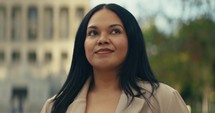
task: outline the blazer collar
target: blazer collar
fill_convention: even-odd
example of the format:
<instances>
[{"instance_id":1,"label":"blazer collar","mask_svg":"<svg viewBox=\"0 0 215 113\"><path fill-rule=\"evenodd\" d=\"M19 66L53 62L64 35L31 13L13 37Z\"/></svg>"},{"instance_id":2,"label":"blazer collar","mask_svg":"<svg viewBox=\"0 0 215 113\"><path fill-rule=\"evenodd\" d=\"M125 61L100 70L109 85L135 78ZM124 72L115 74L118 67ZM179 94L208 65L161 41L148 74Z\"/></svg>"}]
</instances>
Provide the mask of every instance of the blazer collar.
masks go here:
<instances>
[{"instance_id":1,"label":"blazer collar","mask_svg":"<svg viewBox=\"0 0 215 113\"><path fill-rule=\"evenodd\" d=\"M141 111L143 107L145 102L144 98L134 97L133 101L132 102L129 106L129 102L131 98L132 97L127 97L124 91L122 91L122 93L120 97L119 102L116 109L115 113L140 113L140 111ZM88 79L80 92L74 101L68 108L66 113L85 113L86 107L86 101L88 90L90 85L91 79Z\"/></svg>"},{"instance_id":2,"label":"blazer collar","mask_svg":"<svg viewBox=\"0 0 215 113\"><path fill-rule=\"evenodd\" d=\"M90 85L91 79L88 79L84 85L80 92L75 99L72 104L70 104L68 108L66 113L85 113L86 111L85 112L86 108L86 101L88 90Z\"/></svg>"},{"instance_id":3,"label":"blazer collar","mask_svg":"<svg viewBox=\"0 0 215 113\"><path fill-rule=\"evenodd\" d=\"M140 96L141 97L134 97L133 101L129 104L129 103L132 98L131 96L128 96L128 98L123 90L117 107L117 108L115 112L116 113L140 113L143 109L145 103L145 99L144 98ZM144 89L144 91L142 91L146 97L146 98L150 98L152 90L152 88L150 84L151 83L141 81L137 81L137 83L140 87ZM137 93L133 88L132 90L136 96Z\"/></svg>"},{"instance_id":4,"label":"blazer collar","mask_svg":"<svg viewBox=\"0 0 215 113\"><path fill-rule=\"evenodd\" d=\"M124 92L123 90L117 107L115 113L140 113L142 109L145 102L145 100L141 98L137 97L134 97L133 101L132 101L129 106L129 103L132 97L127 97L125 93Z\"/></svg>"}]
</instances>

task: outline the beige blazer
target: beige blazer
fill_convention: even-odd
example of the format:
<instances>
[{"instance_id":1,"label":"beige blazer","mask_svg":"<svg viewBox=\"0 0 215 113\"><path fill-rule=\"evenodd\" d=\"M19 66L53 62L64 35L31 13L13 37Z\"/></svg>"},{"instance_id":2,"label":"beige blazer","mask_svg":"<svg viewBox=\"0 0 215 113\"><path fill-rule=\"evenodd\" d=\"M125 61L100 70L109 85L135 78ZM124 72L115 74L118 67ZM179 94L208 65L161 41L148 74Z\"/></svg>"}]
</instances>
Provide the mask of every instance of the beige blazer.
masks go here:
<instances>
[{"instance_id":1,"label":"beige blazer","mask_svg":"<svg viewBox=\"0 0 215 113\"><path fill-rule=\"evenodd\" d=\"M131 104L128 107L127 104L128 100L132 98L129 97L128 99L127 97L123 91L122 92L119 102L116 109L115 113L189 113L185 103L177 91L174 89L165 84L161 83L160 82L160 87L158 88L154 94L154 96L151 96L149 99L150 103L147 103L145 99L142 97L135 97ZM86 98L89 86L90 80L88 80L84 86L79 94L73 102L74 103L70 104L68 108L66 113L85 113L86 105ZM44 105L42 109L41 113L51 113L51 108L53 104L52 99L53 101L53 97L49 99L48 99ZM146 92L146 96L148 96L149 97L151 89L151 85L148 83L140 83L141 87L142 87L149 91L150 92Z\"/></svg>"}]
</instances>

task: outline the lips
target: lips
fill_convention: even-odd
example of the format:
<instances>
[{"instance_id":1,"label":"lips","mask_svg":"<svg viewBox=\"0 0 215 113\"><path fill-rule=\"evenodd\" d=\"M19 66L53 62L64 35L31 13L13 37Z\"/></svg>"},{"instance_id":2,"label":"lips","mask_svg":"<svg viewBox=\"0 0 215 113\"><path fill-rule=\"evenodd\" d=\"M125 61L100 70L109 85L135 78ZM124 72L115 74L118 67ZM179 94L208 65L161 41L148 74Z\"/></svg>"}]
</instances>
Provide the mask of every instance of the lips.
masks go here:
<instances>
[{"instance_id":1,"label":"lips","mask_svg":"<svg viewBox=\"0 0 215 113\"><path fill-rule=\"evenodd\" d=\"M102 48L95 51L96 54L105 54L112 53L114 51L112 49L106 48Z\"/></svg>"}]
</instances>

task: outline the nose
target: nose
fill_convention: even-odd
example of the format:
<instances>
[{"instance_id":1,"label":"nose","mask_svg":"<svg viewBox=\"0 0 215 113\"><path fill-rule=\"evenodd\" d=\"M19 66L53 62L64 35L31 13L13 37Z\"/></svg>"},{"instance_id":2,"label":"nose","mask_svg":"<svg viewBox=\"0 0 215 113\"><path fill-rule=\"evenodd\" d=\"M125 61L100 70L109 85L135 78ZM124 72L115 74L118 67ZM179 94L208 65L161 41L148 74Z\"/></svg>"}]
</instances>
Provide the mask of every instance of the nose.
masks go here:
<instances>
[{"instance_id":1,"label":"nose","mask_svg":"<svg viewBox=\"0 0 215 113\"><path fill-rule=\"evenodd\" d=\"M99 39L98 37L97 44L100 45L106 45L110 43L110 41L107 35L108 34L102 33L100 37Z\"/></svg>"}]
</instances>

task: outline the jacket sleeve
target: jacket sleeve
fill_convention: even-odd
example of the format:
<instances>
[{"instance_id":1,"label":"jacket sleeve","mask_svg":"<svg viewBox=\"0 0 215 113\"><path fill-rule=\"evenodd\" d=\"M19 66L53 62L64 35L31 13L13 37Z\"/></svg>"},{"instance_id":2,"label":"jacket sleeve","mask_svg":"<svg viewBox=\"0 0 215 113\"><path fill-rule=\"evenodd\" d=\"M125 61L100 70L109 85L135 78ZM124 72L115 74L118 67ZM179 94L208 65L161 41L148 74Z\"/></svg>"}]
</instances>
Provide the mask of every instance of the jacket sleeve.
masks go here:
<instances>
[{"instance_id":1,"label":"jacket sleeve","mask_svg":"<svg viewBox=\"0 0 215 113\"><path fill-rule=\"evenodd\" d=\"M170 98L170 100L168 104L167 102L168 106L167 111L166 113L190 113L184 101L178 92L175 90L176 91L172 92L173 94Z\"/></svg>"}]
</instances>

